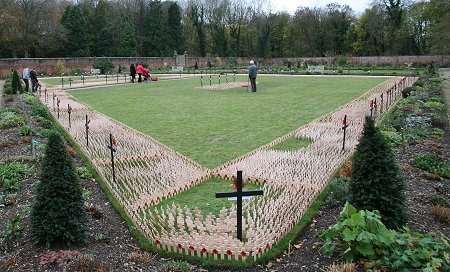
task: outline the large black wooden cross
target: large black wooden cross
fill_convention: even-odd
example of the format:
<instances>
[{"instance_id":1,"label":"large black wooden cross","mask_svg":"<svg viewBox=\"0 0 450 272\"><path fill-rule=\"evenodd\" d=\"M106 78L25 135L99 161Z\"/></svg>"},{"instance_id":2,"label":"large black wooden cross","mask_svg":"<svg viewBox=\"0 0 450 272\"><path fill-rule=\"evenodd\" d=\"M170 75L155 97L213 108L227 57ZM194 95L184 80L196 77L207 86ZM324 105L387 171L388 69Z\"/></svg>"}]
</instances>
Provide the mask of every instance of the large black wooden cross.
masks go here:
<instances>
[{"instance_id":1,"label":"large black wooden cross","mask_svg":"<svg viewBox=\"0 0 450 272\"><path fill-rule=\"evenodd\" d=\"M114 156L114 152L116 152L116 149L114 147L117 145L115 140L111 133L110 134L110 142L109 146L106 147L111 150L111 156L112 174L113 181L114 183L116 182L115 173Z\"/></svg>"},{"instance_id":2,"label":"large black wooden cross","mask_svg":"<svg viewBox=\"0 0 450 272\"><path fill-rule=\"evenodd\" d=\"M216 194L216 198L232 197L236 197L237 199L237 237L241 242L242 240L242 197L245 196L250 196L263 195L263 190L258 190L242 191L242 171L237 171L237 185L236 183L237 191L235 192L217 192Z\"/></svg>"}]
</instances>

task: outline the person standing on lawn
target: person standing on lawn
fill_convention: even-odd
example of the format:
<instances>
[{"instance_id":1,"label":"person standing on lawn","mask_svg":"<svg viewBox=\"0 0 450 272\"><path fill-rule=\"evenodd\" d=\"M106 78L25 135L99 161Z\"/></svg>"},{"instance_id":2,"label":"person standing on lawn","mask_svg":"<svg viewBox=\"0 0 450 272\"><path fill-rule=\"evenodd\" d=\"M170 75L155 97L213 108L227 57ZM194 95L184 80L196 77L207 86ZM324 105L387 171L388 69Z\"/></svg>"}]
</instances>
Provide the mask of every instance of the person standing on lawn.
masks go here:
<instances>
[{"instance_id":1,"label":"person standing on lawn","mask_svg":"<svg viewBox=\"0 0 450 272\"><path fill-rule=\"evenodd\" d=\"M131 82L133 82L134 84L136 72L136 68L133 63L132 65L131 63L130 68L130 70Z\"/></svg>"},{"instance_id":2,"label":"person standing on lawn","mask_svg":"<svg viewBox=\"0 0 450 272\"><path fill-rule=\"evenodd\" d=\"M30 73L30 77L32 85L32 93L34 93L38 91L38 83L37 74L35 70L33 69L35 68L31 68Z\"/></svg>"},{"instance_id":3,"label":"person standing on lawn","mask_svg":"<svg viewBox=\"0 0 450 272\"><path fill-rule=\"evenodd\" d=\"M30 72L28 67L25 67L22 72L22 78L25 84L25 92L28 92L29 90L29 82Z\"/></svg>"},{"instance_id":4,"label":"person standing on lawn","mask_svg":"<svg viewBox=\"0 0 450 272\"><path fill-rule=\"evenodd\" d=\"M257 66L255 65L253 60L250 61L249 72L249 77L251 84L251 90L252 92L256 92L256 82L257 70Z\"/></svg>"},{"instance_id":5,"label":"person standing on lawn","mask_svg":"<svg viewBox=\"0 0 450 272\"><path fill-rule=\"evenodd\" d=\"M143 65L139 63L136 68L136 73L137 73L139 77L138 78L138 82L142 82L142 74L144 69Z\"/></svg>"}]
</instances>

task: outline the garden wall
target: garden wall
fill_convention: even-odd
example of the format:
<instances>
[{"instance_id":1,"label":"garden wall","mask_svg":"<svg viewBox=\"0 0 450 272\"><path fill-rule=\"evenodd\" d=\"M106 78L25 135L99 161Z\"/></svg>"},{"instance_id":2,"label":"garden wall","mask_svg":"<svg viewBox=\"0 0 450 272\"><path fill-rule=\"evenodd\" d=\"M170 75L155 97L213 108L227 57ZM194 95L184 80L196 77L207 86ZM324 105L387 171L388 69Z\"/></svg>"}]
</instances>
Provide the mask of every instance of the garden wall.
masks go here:
<instances>
[{"instance_id":1,"label":"garden wall","mask_svg":"<svg viewBox=\"0 0 450 272\"><path fill-rule=\"evenodd\" d=\"M66 68L66 72L70 72L70 69L79 68L89 72L94 62L102 58L88 57L81 57L79 58L18 58L0 59L0 76L3 77L9 73L13 69L21 70L25 66L36 69L39 74L54 74L54 67L57 61L61 60ZM404 65L408 63L419 64L428 64L432 61L447 66L450 62L450 55L442 55L440 56L384 56L362 57L347 57L348 62L358 65L372 65L389 64ZM145 63L152 68L170 68L176 65L176 57L114 57L109 59L117 66L120 65L127 69L131 63ZM226 65L231 66L246 65L251 58L233 57L188 57L186 66L193 67L196 62L199 69L203 69L208 67L208 61L213 65L221 66ZM334 58L332 57L327 57L309 58L300 57L296 58L252 58L258 62L267 65L281 65L288 61L294 64L301 62L317 64L331 64Z\"/></svg>"}]
</instances>

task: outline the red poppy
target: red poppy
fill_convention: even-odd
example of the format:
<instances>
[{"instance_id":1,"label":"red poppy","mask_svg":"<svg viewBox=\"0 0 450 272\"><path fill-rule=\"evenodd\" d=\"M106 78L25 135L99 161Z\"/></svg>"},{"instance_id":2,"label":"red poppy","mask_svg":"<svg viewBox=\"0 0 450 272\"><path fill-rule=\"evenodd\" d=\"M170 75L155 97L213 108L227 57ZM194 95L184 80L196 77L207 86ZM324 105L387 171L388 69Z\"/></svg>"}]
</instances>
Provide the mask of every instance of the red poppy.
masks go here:
<instances>
[{"instance_id":1,"label":"red poppy","mask_svg":"<svg viewBox=\"0 0 450 272\"><path fill-rule=\"evenodd\" d=\"M207 253L207 249L206 248L202 248L201 251L203 253Z\"/></svg>"},{"instance_id":2,"label":"red poppy","mask_svg":"<svg viewBox=\"0 0 450 272\"><path fill-rule=\"evenodd\" d=\"M177 246L180 250L182 248L182 244L178 244Z\"/></svg>"},{"instance_id":3,"label":"red poppy","mask_svg":"<svg viewBox=\"0 0 450 272\"><path fill-rule=\"evenodd\" d=\"M192 251L194 250L194 248L191 244L191 246L189 246L189 250Z\"/></svg>"},{"instance_id":4,"label":"red poppy","mask_svg":"<svg viewBox=\"0 0 450 272\"><path fill-rule=\"evenodd\" d=\"M160 240L156 240L155 243L159 245L161 243Z\"/></svg>"},{"instance_id":5,"label":"red poppy","mask_svg":"<svg viewBox=\"0 0 450 272\"><path fill-rule=\"evenodd\" d=\"M242 251L241 254L241 256L246 257L247 255L248 254L244 251Z\"/></svg>"},{"instance_id":6,"label":"red poppy","mask_svg":"<svg viewBox=\"0 0 450 272\"><path fill-rule=\"evenodd\" d=\"M219 253L217 249L213 249L212 253L213 251L213 254L218 254Z\"/></svg>"},{"instance_id":7,"label":"red poppy","mask_svg":"<svg viewBox=\"0 0 450 272\"><path fill-rule=\"evenodd\" d=\"M232 255L232 251L231 250L227 250L226 253L228 255Z\"/></svg>"}]
</instances>

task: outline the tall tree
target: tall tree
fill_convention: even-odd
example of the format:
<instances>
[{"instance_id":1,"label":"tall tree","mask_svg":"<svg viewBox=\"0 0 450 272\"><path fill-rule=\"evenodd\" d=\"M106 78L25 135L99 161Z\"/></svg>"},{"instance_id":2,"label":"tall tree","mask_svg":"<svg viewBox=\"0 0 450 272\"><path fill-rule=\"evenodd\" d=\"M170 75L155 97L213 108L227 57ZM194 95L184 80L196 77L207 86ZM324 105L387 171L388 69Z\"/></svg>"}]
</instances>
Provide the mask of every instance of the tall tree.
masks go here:
<instances>
[{"instance_id":1,"label":"tall tree","mask_svg":"<svg viewBox=\"0 0 450 272\"><path fill-rule=\"evenodd\" d=\"M75 6L68 6L65 10L61 20L61 23L65 28L67 32L67 40L65 46L65 52L64 52L66 56L77 56L81 57L86 56L90 56L90 38L88 30L88 24L85 18L82 9L77 5Z\"/></svg>"},{"instance_id":2,"label":"tall tree","mask_svg":"<svg viewBox=\"0 0 450 272\"><path fill-rule=\"evenodd\" d=\"M407 210L405 182L401 176L393 154L386 140L379 130L375 125L375 121L372 117L366 116L363 133L358 144L353 158L351 178L349 185L350 203L359 210L378 210L381 215L383 223L390 228L400 228L406 224L407 220Z\"/></svg>"},{"instance_id":3,"label":"tall tree","mask_svg":"<svg viewBox=\"0 0 450 272\"><path fill-rule=\"evenodd\" d=\"M180 6L175 2L170 4L168 11L168 17L167 15L168 20L167 25L168 25L167 32L167 43L166 45L170 50L175 51L182 53L184 52L183 43L183 31L181 11Z\"/></svg>"},{"instance_id":4,"label":"tall tree","mask_svg":"<svg viewBox=\"0 0 450 272\"><path fill-rule=\"evenodd\" d=\"M203 6L199 6L195 3L190 3L188 16L194 27L197 35L197 37L198 54L203 57L206 56L206 43L205 22L204 8Z\"/></svg>"},{"instance_id":5,"label":"tall tree","mask_svg":"<svg viewBox=\"0 0 450 272\"><path fill-rule=\"evenodd\" d=\"M55 132L49 135L45 151L45 156L43 160L40 181L36 189L36 194L31 213L30 224L31 236L34 241L47 247L63 243L68 245L86 242L87 234L87 215L84 206L84 202L80 185L79 180L74 168L72 159L66 150L65 145L61 136Z\"/></svg>"},{"instance_id":6,"label":"tall tree","mask_svg":"<svg viewBox=\"0 0 450 272\"><path fill-rule=\"evenodd\" d=\"M130 23L125 23L122 28L122 30L119 35L119 37L117 43L116 51L115 55L117 56L128 57L134 57L138 55L137 48L136 36L134 31Z\"/></svg>"},{"instance_id":7,"label":"tall tree","mask_svg":"<svg viewBox=\"0 0 450 272\"><path fill-rule=\"evenodd\" d=\"M429 21L429 31L427 34L427 38L430 45L430 53L435 54L450 54L450 30L449 32L450 26L450 1L430 0L427 6L426 17Z\"/></svg>"}]
</instances>

